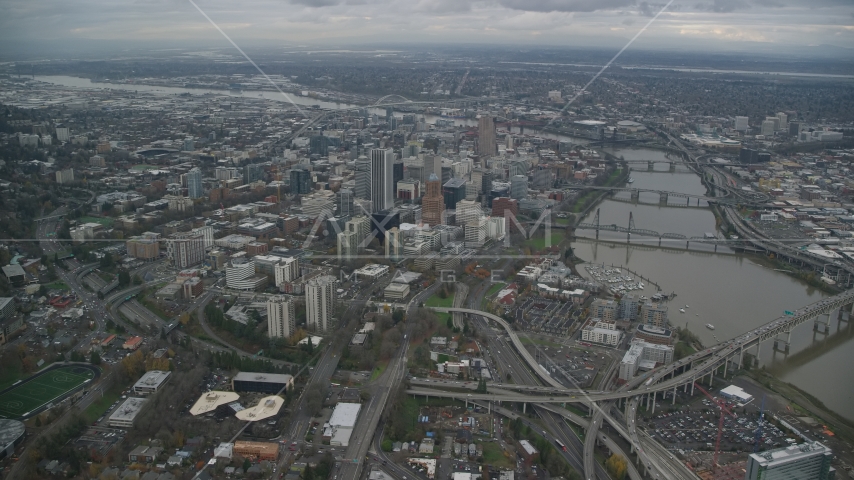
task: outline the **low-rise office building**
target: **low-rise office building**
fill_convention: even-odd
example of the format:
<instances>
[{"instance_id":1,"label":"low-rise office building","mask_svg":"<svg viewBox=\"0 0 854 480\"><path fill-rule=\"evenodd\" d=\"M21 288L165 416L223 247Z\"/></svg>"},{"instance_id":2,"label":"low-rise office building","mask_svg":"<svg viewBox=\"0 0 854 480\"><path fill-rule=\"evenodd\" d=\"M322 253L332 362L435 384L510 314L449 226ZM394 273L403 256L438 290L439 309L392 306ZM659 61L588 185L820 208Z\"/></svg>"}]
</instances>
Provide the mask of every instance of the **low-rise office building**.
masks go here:
<instances>
[{"instance_id":1,"label":"low-rise office building","mask_svg":"<svg viewBox=\"0 0 854 480\"><path fill-rule=\"evenodd\" d=\"M286 374L258 373L254 372L239 372L232 380L232 389L236 392L250 392L277 393L283 388L293 388L293 376Z\"/></svg>"},{"instance_id":2,"label":"low-rise office building","mask_svg":"<svg viewBox=\"0 0 854 480\"><path fill-rule=\"evenodd\" d=\"M233 454L239 455L246 458L271 461L277 461L279 452L279 445L276 443L266 442L236 441L233 446Z\"/></svg>"},{"instance_id":3,"label":"low-rise office building","mask_svg":"<svg viewBox=\"0 0 854 480\"><path fill-rule=\"evenodd\" d=\"M146 402L146 399L132 397L127 399L113 412L109 418L108 423L111 427L130 428L132 427L135 419L138 415Z\"/></svg>"},{"instance_id":4,"label":"low-rise office building","mask_svg":"<svg viewBox=\"0 0 854 480\"><path fill-rule=\"evenodd\" d=\"M833 454L829 448L818 442L810 442L799 445L794 445L749 455L746 469L745 480L776 480L799 479L832 480L835 476L835 470L831 465Z\"/></svg>"},{"instance_id":5,"label":"low-rise office building","mask_svg":"<svg viewBox=\"0 0 854 480\"><path fill-rule=\"evenodd\" d=\"M152 370L145 373L135 384L133 388L134 393L141 395L148 395L156 392L171 378L171 372L167 371Z\"/></svg>"}]
</instances>

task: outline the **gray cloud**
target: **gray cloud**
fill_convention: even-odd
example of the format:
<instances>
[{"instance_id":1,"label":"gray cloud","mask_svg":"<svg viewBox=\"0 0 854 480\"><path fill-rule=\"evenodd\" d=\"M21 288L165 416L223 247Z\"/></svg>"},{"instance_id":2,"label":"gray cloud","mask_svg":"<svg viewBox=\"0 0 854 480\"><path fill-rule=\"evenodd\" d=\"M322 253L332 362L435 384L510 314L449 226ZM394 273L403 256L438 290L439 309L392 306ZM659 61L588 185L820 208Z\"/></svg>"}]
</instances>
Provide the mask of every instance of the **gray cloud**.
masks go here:
<instances>
[{"instance_id":1,"label":"gray cloud","mask_svg":"<svg viewBox=\"0 0 854 480\"><path fill-rule=\"evenodd\" d=\"M775 8L782 8L786 6L785 4L777 0L754 0L756 4L764 7Z\"/></svg>"},{"instance_id":2,"label":"gray cloud","mask_svg":"<svg viewBox=\"0 0 854 480\"><path fill-rule=\"evenodd\" d=\"M555 45L584 42L624 42L626 31L646 22L636 17L656 15L667 0L240 0L194 0L238 42L320 44L335 42L363 42L373 38L398 38L413 42L426 41L495 42ZM132 0L121 2L102 0L3 0L4 9L0 19L0 47L35 42L70 44L79 41L125 42L141 48L149 41L181 46L194 42L220 44L223 39L186 0ZM851 29L853 0L677 0L643 37L644 44L651 47L696 44L704 48L720 45L730 49L749 38L760 38L769 45L831 44L841 46L854 45L854 33ZM667 15L681 9L691 15Z\"/></svg>"},{"instance_id":3,"label":"gray cloud","mask_svg":"<svg viewBox=\"0 0 854 480\"><path fill-rule=\"evenodd\" d=\"M591 12L601 10L607 10L634 5L634 0L499 0L498 3L502 6L517 10L544 12Z\"/></svg>"},{"instance_id":4,"label":"gray cloud","mask_svg":"<svg viewBox=\"0 0 854 480\"><path fill-rule=\"evenodd\" d=\"M751 7L745 0L715 0L710 4L700 3L696 5L695 9L718 13L729 13L741 9L747 9Z\"/></svg>"}]
</instances>

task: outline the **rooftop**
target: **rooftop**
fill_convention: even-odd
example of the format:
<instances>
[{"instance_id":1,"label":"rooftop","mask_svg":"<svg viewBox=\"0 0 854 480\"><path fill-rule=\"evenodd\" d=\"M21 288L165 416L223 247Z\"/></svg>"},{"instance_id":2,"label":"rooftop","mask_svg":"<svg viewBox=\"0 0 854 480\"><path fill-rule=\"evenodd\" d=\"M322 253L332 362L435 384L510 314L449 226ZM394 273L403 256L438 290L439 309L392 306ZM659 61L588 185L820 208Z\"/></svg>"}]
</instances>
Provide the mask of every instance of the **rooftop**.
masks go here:
<instances>
[{"instance_id":1,"label":"rooftop","mask_svg":"<svg viewBox=\"0 0 854 480\"><path fill-rule=\"evenodd\" d=\"M362 404L354 403L338 403L335 408L329 420L329 424L336 427L354 427Z\"/></svg>"},{"instance_id":2,"label":"rooftop","mask_svg":"<svg viewBox=\"0 0 854 480\"><path fill-rule=\"evenodd\" d=\"M152 370L147 372L135 383L134 388L158 388L171 374L171 372L167 371Z\"/></svg>"},{"instance_id":3,"label":"rooftop","mask_svg":"<svg viewBox=\"0 0 854 480\"><path fill-rule=\"evenodd\" d=\"M109 418L110 421L117 421L132 422L139 412L146 401L146 399L142 398L130 397L123 404L119 406Z\"/></svg>"},{"instance_id":4,"label":"rooftop","mask_svg":"<svg viewBox=\"0 0 854 480\"><path fill-rule=\"evenodd\" d=\"M190 413L195 416L213 411L220 405L227 404L238 400L240 396L236 393L232 392L218 391L209 391L209 392L202 394L190 410Z\"/></svg>"},{"instance_id":5,"label":"rooftop","mask_svg":"<svg viewBox=\"0 0 854 480\"><path fill-rule=\"evenodd\" d=\"M262 373L254 372L240 372L232 379L235 381L245 381L271 383L281 383L286 384L292 382L293 378L291 375L285 374Z\"/></svg>"},{"instance_id":6,"label":"rooftop","mask_svg":"<svg viewBox=\"0 0 854 480\"><path fill-rule=\"evenodd\" d=\"M786 463L817 454L833 454L829 448L818 442L809 442L804 444L790 446L758 453L754 453L750 455L750 460L757 462L763 466Z\"/></svg>"},{"instance_id":7,"label":"rooftop","mask_svg":"<svg viewBox=\"0 0 854 480\"><path fill-rule=\"evenodd\" d=\"M284 404L284 399L276 394L272 396L264 397L255 406L237 412L235 416L240 420L247 421L259 421L276 415Z\"/></svg>"}]
</instances>

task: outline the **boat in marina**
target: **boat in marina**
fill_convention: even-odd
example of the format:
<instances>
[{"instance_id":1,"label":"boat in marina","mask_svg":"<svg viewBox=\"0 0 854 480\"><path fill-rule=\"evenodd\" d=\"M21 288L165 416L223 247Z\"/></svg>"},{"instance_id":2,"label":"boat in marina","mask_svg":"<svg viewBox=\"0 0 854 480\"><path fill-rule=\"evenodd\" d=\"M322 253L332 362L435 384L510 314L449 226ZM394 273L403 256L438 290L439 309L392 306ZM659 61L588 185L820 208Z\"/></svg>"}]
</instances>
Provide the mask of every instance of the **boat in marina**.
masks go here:
<instances>
[{"instance_id":1,"label":"boat in marina","mask_svg":"<svg viewBox=\"0 0 854 480\"><path fill-rule=\"evenodd\" d=\"M714 330L715 328L715 326L711 324L706 324L706 327L711 330Z\"/></svg>"},{"instance_id":2,"label":"boat in marina","mask_svg":"<svg viewBox=\"0 0 854 480\"><path fill-rule=\"evenodd\" d=\"M679 309L680 313L685 313L685 309L683 308L681 308Z\"/></svg>"}]
</instances>

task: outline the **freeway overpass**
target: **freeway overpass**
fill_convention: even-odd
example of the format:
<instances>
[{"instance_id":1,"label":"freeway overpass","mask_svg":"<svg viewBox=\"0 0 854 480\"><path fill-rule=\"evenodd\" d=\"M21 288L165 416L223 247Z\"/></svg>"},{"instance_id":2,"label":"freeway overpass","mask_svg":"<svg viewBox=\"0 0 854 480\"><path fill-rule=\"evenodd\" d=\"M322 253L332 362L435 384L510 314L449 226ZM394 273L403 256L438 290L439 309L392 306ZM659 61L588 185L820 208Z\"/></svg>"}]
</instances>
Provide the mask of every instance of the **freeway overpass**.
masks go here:
<instances>
[{"instance_id":1,"label":"freeway overpass","mask_svg":"<svg viewBox=\"0 0 854 480\"><path fill-rule=\"evenodd\" d=\"M775 349L782 342L788 349L791 333L797 326L813 320L816 329L820 323L826 325L835 315L838 319L842 308L854 310L854 290L824 299L782 316L733 339L701 351L631 380L617 391L607 392L589 392L578 389L568 389L554 379L539 366L519 339L517 334L503 319L487 312L461 308L432 308L437 311L478 315L494 321L503 327L517 350L532 370L554 389L541 390L539 395L505 391L490 393L451 392L422 387L407 389L408 394L450 398L466 401L510 401L523 403L523 411L529 402L544 406L557 403L583 403L595 411L587 434L596 436L602 420L607 421L638 450L639 458L649 469L659 473L664 478L675 479L693 476L680 462L674 462L651 438L638 436L633 420L639 397L655 413L657 393L672 390L674 403L677 388L682 387L687 391L689 384L693 395L695 383L708 376L710 385L716 372L723 366L724 376L732 363L738 368L743 362L744 350L755 346L757 358L763 341L774 339ZM614 400L630 409L626 419L631 422L627 429L604 411L610 409ZM593 439L585 443L585 475L592 478L593 464L589 457L592 451ZM606 402L605 409L599 406L599 402ZM848 320L847 312L841 319ZM434 383L440 389L444 385ZM648 450L642 447L650 444Z\"/></svg>"},{"instance_id":2,"label":"freeway overpass","mask_svg":"<svg viewBox=\"0 0 854 480\"><path fill-rule=\"evenodd\" d=\"M854 305L854 290L850 290L824 299L784 315L733 339L711 347L669 364L658 368L653 373L665 381L645 385L640 389L629 390L620 392L591 392L584 394L581 400L574 398L580 396L566 393L568 388L561 384L542 369L506 321L491 313L477 310L461 308L433 308L433 310L450 313L457 312L480 316L494 321L503 327L514 346L533 371L549 385L554 387L550 396L516 395L512 401L545 403L586 402L627 398L639 395L647 395L661 391L673 390L681 386L693 388L694 382L707 376L711 379L713 375L722 366L725 373L732 363L737 368L742 364L744 350L755 347L757 358L762 343L772 338L776 346L790 343L791 334L797 326L810 321L824 325L844 308L851 309ZM780 338L785 335L786 339Z\"/></svg>"}]
</instances>

